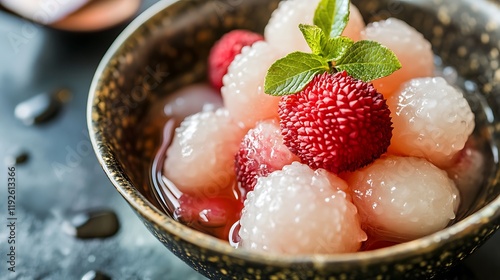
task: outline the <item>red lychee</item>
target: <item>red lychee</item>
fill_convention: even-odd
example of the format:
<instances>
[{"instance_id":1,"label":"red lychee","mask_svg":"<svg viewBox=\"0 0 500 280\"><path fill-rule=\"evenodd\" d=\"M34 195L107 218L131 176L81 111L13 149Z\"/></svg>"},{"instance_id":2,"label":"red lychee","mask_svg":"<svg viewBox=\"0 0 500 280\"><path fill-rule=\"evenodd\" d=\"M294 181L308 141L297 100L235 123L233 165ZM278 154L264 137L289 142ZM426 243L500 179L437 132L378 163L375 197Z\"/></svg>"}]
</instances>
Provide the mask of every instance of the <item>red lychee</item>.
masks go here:
<instances>
[{"instance_id":1,"label":"red lychee","mask_svg":"<svg viewBox=\"0 0 500 280\"><path fill-rule=\"evenodd\" d=\"M392 124L389 110L383 97L371 84L353 78L344 71L335 74L325 73L317 76L300 92L292 95L284 96L279 105L280 125L285 145L305 163L314 169L323 168L334 173L340 173L344 171L353 171L370 163L385 153L392 137Z\"/></svg>"},{"instance_id":2,"label":"red lychee","mask_svg":"<svg viewBox=\"0 0 500 280\"><path fill-rule=\"evenodd\" d=\"M235 158L235 166L237 178L241 187L246 193L253 190L257 180L257 178L265 176L276 170L280 170L286 165L290 164L294 161L298 161L297 156L292 153L284 144L279 125L277 121L271 120L261 122L254 128L248 131L241 143L240 148Z\"/></svg>"},{"instance_id":3,"label":"red lychee","mask_svg":"<svg viewBox=\"0 0 500 280\"><path fill-rule=\"evenodd\" d=\"M234 59L236 55L238 55L243 47L251 45L255 42L264 40L262 35L246 30L233 30L233 31L226 33L220 40L215 43L210 52L208 63L209 63L209 68L208 70L210 82L214 88L219 89L223 86L222 78L227 72L228 67Z\"/></svg>"}]
</instances>

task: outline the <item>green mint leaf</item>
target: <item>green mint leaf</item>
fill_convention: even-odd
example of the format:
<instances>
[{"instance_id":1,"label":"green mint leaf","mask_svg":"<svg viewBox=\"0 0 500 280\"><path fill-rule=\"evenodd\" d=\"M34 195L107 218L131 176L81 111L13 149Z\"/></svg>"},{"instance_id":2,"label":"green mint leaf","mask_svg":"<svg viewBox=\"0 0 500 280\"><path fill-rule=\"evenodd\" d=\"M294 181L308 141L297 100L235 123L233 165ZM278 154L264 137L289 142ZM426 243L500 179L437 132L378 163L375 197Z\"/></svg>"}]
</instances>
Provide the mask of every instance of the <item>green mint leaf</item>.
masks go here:
<instances>
[{"instance_id":1,"label":"green mint leaf","mask_svg":"<svg viewBox=\"0 0 500 280\"><path fill-rule=\"evenodd\" d=\"M322 51L321 55L329 61L336 61L341 58L354 43L354 41L347 37L340 36L333 38L324 38L321 43Z\"/></svg>"},{"instance_id":2,"label":"green mint leaf","mask_svg":"<svg viewBox=\"0 0 500 280\"><path fill-rule=\"evenodd\" d=\"M336 61L335 68L339 71L345 70L349 74L355 78L362 80L366 82L390 75L395 71L401 68L401 64L394 53L386 47L374 41L362 40L364 41L359 41L353 44L341 58Z\"/></svg>"},{"instance_id":3,"label":"green mint leaf","mask_svg":"<svg viewBox=\"0 0 500 280\"><path fill-rule=\"evenodd\" d=\"M350 38L341 36L333 38L327 38L323 32L319 27L314 25L310 25L300 24L299 27L307 43L314 54L319 55L325 58L329 61L334 61L342 57L345 52L352 46L354 42Z\"/></svg>"},{"instance_id":4,"label":"green mint leaf","mask_svg":"<svg viewBox=\"0 0 500 280\"><path fill-rule=\"evenodd\" d=\"M322 29L325 34L332 38L336 37L341 35L347 24L349 17L350 0L321 0L316 9L314 14L313 23Z\"/></svg>"},{"instance_id":5,"label":"green mint leaf","mask_svg":"<svg viewBox=\"0 0 500 280\"><path fill-rule=\"evenodd\" d=\"M324 41L325 37L324 33L323 32L319 27L314 25L309 25L301 24L300 23L299 28L303 35L305 39L313 54L320 55L322 54L322 42Z\"/></svg>"},{"instance_id":6,"label":"green mint leaf","mask_svg":"<svg viewBox=\"0 0 500 280\"><path fill-rule=\"evenodd\" d=\"M269 69L265 78L264 89L265 93L276 96L290 95L301 91L314 77L316 75L330 70L328 62L325 58L314 54L299 52L293 52L273 63Z\"/></svg>"}]
</instances>

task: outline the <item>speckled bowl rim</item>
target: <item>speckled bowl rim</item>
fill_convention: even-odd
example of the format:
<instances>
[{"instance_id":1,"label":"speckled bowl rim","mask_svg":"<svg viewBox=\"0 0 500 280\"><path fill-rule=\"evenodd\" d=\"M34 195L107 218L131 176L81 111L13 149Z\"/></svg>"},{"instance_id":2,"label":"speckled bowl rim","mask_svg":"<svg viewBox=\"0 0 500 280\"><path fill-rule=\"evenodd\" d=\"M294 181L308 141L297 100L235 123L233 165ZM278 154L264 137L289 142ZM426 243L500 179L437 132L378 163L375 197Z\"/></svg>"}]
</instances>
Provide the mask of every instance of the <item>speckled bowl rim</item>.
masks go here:
<instances>
[{"instance_id":1,"label":"speckled bowl rim","mask_svg":"<svg viewBox=\"0 0 500 280\"><path fill-rule=\"evenodd\" d=\"M236 249L232 247L226 242L194 230L173 220L157 208L149 201L132 185L127 177L122 173L122 169L115 165L109 164L104 160L104 156L113 154L108 145L101 145L94 132L97 128L92 119L92 114L94 106L94 99L101 80L100 79L112 58L120 52L124 43L142 25L155 15L173 4L183 0L169 0L156 3L141 14L128 25L115 40L102 59L94 75L90 89L87 108L87 121L92 145L98 159L106 174L116 189L127 201L133 207L143 216L167 232L185 241L204 249L211 250L240 259L269 265L286 266L296 263L312 263L318 268L326 265L355 262L375 263L388 258L401 257L413 255L417 251L422 254L427 251L431 251L447 242L460 239L461 235L466 235L468 230L474 230L497 219L500 215L500 196L496 197L493 201L466 218L445 229L422 238L389 247L371 251L341 254L321 255L315 254L291 256L265 253L247 250L242 248Z\"/></svg>"}]
</instances>

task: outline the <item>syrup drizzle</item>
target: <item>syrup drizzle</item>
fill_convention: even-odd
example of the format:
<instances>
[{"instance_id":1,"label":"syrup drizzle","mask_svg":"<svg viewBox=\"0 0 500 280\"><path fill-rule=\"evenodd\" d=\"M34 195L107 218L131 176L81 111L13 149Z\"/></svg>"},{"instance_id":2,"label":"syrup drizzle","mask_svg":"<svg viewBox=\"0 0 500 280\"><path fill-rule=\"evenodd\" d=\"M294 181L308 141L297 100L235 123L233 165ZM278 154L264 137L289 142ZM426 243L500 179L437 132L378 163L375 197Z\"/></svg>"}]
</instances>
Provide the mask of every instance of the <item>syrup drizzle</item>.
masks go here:
<instances>
[{"instance_id":1,"label":"syrup drizzle","mask_svg":"<svg viewBox=\"0 0 500 280\"><path fill-rule=\"evenodd\" d=\"M161 145L154 158L151 170L151 182L153 186L153 193L156 199L160 204L164 212L172 216L179 207L180 206L179 199L181 197L182 193L175 185L162 174L163 167L166 156L166 152L172 140L175 127L175 120L171 119L166 122L163 131Z\"/></svg>"}]
</instances>

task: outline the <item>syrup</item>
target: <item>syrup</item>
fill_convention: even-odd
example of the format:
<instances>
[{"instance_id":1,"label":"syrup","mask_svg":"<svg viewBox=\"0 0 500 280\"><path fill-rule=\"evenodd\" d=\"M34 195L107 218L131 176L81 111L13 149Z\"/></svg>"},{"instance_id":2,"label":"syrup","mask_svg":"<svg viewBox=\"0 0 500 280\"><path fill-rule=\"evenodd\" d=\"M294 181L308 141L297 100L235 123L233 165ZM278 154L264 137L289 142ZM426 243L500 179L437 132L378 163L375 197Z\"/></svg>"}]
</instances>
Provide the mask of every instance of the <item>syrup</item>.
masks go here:
<instances>
[{"instance_id":1,"label":"syrup","mask_svg":"<svg viewBox=\"0 0 500 280\"><path fill-rule=\"evenodd\" d=\"M242 198L246 195L236 183L229 191L209 197L201 194L186 194L181 192L162 172L167 150L174 134L174 130L186 115L207 109L207 103L209 109L215 109L221 106L220 95L206 92L193 98L193 93L187 93L186 89L194 86L189 86L175 93L169 95L159 104L155 105L151 113L155 123L153 127L159 130L163 127L163 133L160 145L150 167L151 177L151 193L164 212L176 220L194 229L229 242L230 246L237 247L240 241L238 234L240 213L243 207ZM485 166L492 166L491 162L498 161L492 154L492 140L480 133L489 122L491 111L483 96L478 93L477 86L471 87L474 83L455 75L450 75L440 63L436 63L436 76L442 76L464 90L464 94L476 116L476 130L469 140L469 144L485 155ZM472 202L482 195L481 191L484 180L468 196L463 198L455 222L475 211ZM390 246L397 243L382 240L367 240L361 250L373 250ZM483 170L484 178L489 176L492 170ZM187 100L180 100L185 94ZM161 105L161 110L155 107ZM189 99L193 101L184 102Z\"/></svg>"},{"instance_id":2,"label":"syrup","mask_svg":"<svg viewBox=\"0 0 500 280\"><path fill-rule=\"evenodd\" d=\"M199 111L216 108L221 106L220 96L201 85L196 85L184 88L166 98L162 103L162 118L165 122L162 135L161 143L152 162L150 171L151 191L154 197L164 212L168 214L174 219L194 229L235 244L238 237L233 237L235 225L239 219L241 210L243 206L240 190L236 185L229 189L216 194L188 193L183 193L167 178L163 174L164 163L166 158L166 152L172 140L175 128L185 116ZM190 87L193 91L185 90Z\"/></svg>"}]
</instances>

